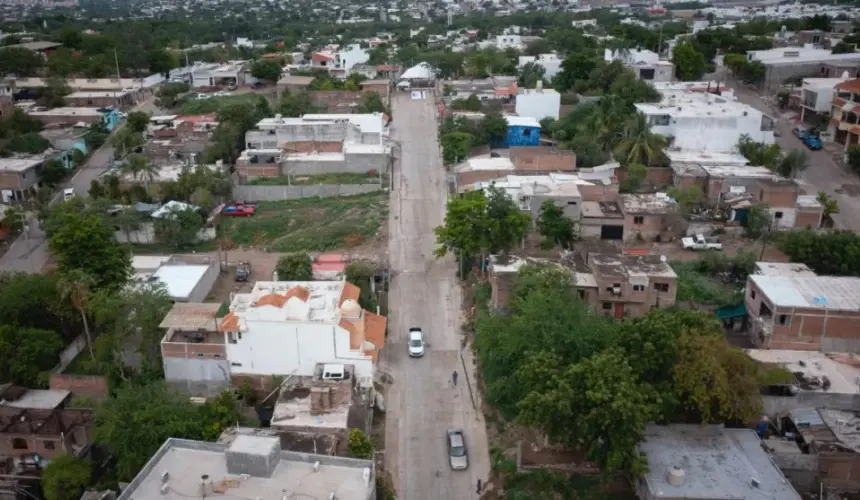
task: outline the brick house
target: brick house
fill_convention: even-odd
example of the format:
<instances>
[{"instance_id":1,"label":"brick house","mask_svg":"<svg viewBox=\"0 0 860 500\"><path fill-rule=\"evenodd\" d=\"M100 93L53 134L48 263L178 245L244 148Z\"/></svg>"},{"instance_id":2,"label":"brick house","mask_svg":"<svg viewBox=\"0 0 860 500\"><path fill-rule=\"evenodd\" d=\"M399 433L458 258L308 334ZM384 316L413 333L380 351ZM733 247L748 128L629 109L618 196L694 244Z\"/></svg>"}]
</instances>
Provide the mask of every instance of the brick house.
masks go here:
<instances>
[{"instance_id":1,"label":"brick house","mask_svg":"<svg viewBox=\"0 0 860 500\"><path fill-rule=\"evenodd\" d=\"M751 340L756 346L775 349L812 350L850 352L860 352L860 332L856 327L860 314L860 277L819 276L804 267L790 266L770 266L766 272L749 275L746 286L745 305L749 321Z\"/></svg>"},{"instance_id":2,"label":"brick house","mask_svg":"<svg viewBox=\"0 0 860 500\"><path fill-rule=\"evenodd\" d=\"M677 203L663 192L654 194L625 194L619 195L619 207L624 219L623 239L627 241L640 240L650 241L657 240L671 240L676 234L680 226L680 217Z\"/></svg>"},{"instance_id":3,"label":"brick house","mask_svg":"<svg viewBox=\"0 0 860 500\"><path fill-rule=\"evenodd\" d=\"M572 270L578 295L584 302L595 310L619 319L625 316L640 316L657 307L670 307L676 303L677 276L669 264L660 255L640 255L618 254L585 251L566 260L565 264ZM532 259L498 255L491 257L490 271L491 297L492 308L504 310L508 306L511 288L519 269L526 265L544 262Z\"/></svg>"}]
</instances>

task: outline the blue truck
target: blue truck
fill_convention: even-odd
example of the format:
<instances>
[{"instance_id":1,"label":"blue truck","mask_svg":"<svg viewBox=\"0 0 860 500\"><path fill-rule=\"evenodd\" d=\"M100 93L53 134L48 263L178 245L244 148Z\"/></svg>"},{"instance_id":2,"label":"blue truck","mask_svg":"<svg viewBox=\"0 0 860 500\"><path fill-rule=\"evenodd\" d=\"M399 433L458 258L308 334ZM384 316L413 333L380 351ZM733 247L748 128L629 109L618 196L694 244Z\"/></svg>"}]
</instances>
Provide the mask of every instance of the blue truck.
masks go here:
<instances>
[{"instance_id":1,"label":"blue truck","mask_svg":"<svg viewBox=\"0 0 860 500\"><path fill-rule=\"evenodd\" d=\"M818 134L812 132L802 128L803 127L796 127L794 130L795 135L803 142L805 146L812 150L820 150L822 147L822 142Z\"/></svg>"}]
</instances>

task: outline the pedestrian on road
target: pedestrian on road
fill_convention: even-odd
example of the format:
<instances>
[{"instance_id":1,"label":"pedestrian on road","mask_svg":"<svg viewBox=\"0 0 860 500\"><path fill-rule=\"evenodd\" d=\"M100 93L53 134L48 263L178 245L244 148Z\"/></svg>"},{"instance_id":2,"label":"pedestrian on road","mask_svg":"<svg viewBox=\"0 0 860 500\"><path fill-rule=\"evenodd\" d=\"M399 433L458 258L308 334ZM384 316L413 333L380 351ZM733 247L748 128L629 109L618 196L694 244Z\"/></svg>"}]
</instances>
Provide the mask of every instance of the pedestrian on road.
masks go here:
<instances>
[{"instance_id":1,"label":"pedestrian on road","mask_svg":"<svg viewBox=\"0 0 860 500\"><path fill-rule=\"evenodd\" d=\"M482 490L482 482L480 478L477 481L477 494L480 494Z\"/></svg>"},{"instance_id":2,"label":"pedestrian on road","mask_svg":"<svg viewBox=\"0 0 860 500\"><path fill-rule=\"evenodd\" d=\"M454 387L455 386L457 386L458 373L455 369L452 374L452 379Z\"/></svg>"}]
</instances>

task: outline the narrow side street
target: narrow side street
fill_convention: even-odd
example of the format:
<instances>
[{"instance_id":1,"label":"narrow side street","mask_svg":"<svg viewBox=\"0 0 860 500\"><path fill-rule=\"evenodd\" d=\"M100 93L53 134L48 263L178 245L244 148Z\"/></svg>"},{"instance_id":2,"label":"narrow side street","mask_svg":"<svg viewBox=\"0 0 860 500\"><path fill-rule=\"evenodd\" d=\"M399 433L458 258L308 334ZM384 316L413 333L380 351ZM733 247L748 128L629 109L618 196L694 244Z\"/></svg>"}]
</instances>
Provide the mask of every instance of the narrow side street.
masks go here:
<instances>
[{"instance_id":1,"label":"narrow side street","mask_svg":"<svg viewBox=\"0 0 860 500\"><path fill-rule=\"evenodd\" d=\"M464 500L477 498L476 488L477 480L486 481L489 473L489 459L484 419L473 407L461 359L460 322L461 291L457 281L453 256L438 260L433 253L436 246L433 229L443 223L447 198L445 179L437 136L436 107L431 95L422 100L412 100L410 94L396 93L392 99L395 117L392 128L392 137L401 144L401 157L394 168L394 187L391 194L389 256L392 268L389 334L381 366L394 379L387 392L385 466L392 476L399 500ZM470 465L466 471L454 471L450 469L445 431L453 428L462 429L465 433ZM409 327L423 327L429 345L423 358L408 358L406 336ZM455 369L459 374L458 384L454 386L451 379Z\"/></svg>"},{"instance_id":2,"label":"narrow side street","mask_svg":"<svg viewBox=\"0 0 860 500\"><path fill-rule=\"evenodd\" d=\"M785 152L798 148L809 152L809 166L799 177L808 194L815 195L821 190L838 201L841 213L832 215L837 228L860 232L860 180L855 174L842 168L835 162L831 153L825 150L810 151L791 131L796 125L793 120L794 113L778 114L759 95L742 85L731 85L739 101L754 107L775 119L775 130L780 136L775 139Z\"/></svg>"},{"instance_id":3,"label":"narrow side street","mask_svg":"<svg viewBox=\"0 0 860 500\"><path fill-rule=\"evenodd\" d=\"M44 233L35 217L31 217L29 227L10 246L8 250L0 259L0 271L38 273L45 265L49 257ZM100 149L96 150L78 170L73 177L60 186L51 201L52 204L61 200L63 190L70 187L74 189L77 196L86 197L92 180L96 179L110 167L114 152L110 145L107 141ZM155 98L151 96L131 111L142 111L152 114L158 111L154 104Z\"/></svg>"}]
</instances>

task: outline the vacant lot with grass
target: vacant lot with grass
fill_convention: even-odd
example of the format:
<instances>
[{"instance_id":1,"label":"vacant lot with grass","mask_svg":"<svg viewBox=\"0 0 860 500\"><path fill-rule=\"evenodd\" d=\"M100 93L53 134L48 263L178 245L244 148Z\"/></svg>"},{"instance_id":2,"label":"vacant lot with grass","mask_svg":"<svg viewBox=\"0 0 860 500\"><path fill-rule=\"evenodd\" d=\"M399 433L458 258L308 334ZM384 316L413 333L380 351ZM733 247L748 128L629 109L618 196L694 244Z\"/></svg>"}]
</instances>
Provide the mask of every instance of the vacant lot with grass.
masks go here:
<instances>
[{"instance_id":1,"label":"vacant lot with grass","mask_svg":"<svg viewBox=\"0 0 860 500\"><path fill-rule=\"evenodd\" d=\"M328 198L310 198L299 200L268 202L259 202L255 216L249 217L221 218L221 234L229 238L237 246L252 246L274 252L313 251L323 251L359 245L365 240L376 235L382 223L387 218L388 204L387 193L382 192L348 197Z\"/></svg>"},{"instance_id":2,"label":"vacant lot with grass","mask_svg":"<svg viewBox=\"0 0 860 500\"><path fill-rule=\"evenodd\" d=\"M275 185L279 186L288 185L305 185L328 184L376 184L380 183L380 175L374 175L370 176L365 173L332 173L325 174L298 176L293 176L289 178L281 176L277 177L259 177L252 180L247 184L251 185ZM382 179L388 179L384 175Z\"/></svg>"}]
</instances>

